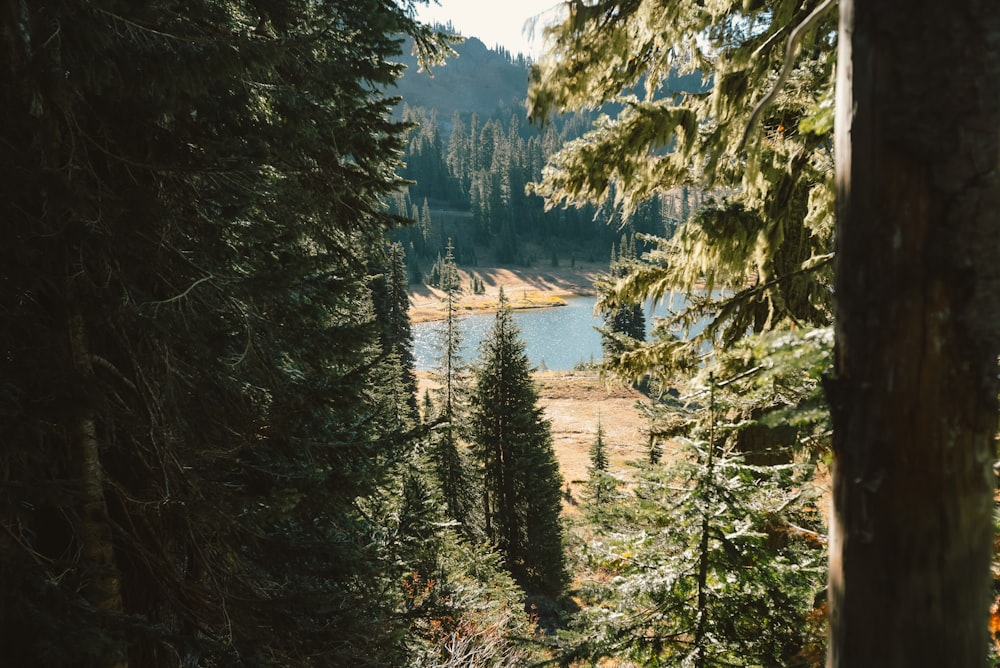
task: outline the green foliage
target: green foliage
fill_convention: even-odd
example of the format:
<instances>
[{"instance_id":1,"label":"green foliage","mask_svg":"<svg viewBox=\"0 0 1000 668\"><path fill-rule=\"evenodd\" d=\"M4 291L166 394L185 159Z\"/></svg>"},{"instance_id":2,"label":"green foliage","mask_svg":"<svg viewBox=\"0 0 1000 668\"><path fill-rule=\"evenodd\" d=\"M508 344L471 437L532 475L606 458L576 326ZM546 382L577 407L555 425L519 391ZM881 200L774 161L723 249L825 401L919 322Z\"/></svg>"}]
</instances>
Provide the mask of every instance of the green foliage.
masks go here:
<instances>
[{"instance_id":1,"label":"green foliage","mask_svg":"<svg viewBox=\"0 0 1000 668\"><path fill-rule=\"evenodd\" d=\"M600 307L606 311L679 292L690 306L664 327L672 333L645 347L621 341L611 360L625 376L638 377L652 369L684 368L706 343L735 341L747 331L761 332L787 321L808 327L829 323L831 302L829 257L832 247L832 162L829 125L821 113L832 97L834 40L833 20L826 15L803 36L789 76L746 140L744 134L756 103L764 98L785 61L786 29L804 20L814 7L785 0L761 3L723 3L709 11L694 1L624 3L611 1L568 5L566 19L546 30L555 45L533 69L529 103L536 120L558 112L612 101L621 105L617 117L600 116L590 132L555 154L533 190L547 199L547 205L612 202L627 215L652 196L696 184L718 194L694 216L684 216L672 237L645 237L653 248L628 276L603 286ZM698 73L707 86L688 92L676 85L677 73ZM687 344L678 342L672 334L707 320L709 325Z\"/></svg>"},{"instance_id":2,"label":"green foliage","mask_svg":"<svg viewBox=\"0 0 1000 668\"><path fill-rule=\"evenodd\" d=\"M435 576L426 578L413 573L403 580L404 610L411 619L409 656L401 665L417 667L434 666L441 668L492 668L496 666L520 666L537 664L544 658L524 640L538 634L535 619L525 609L523 592L502 565L502 556L488 545L467 542L446 530L442 536L442 549L439 555L439 570Z\"/></svg>"},{"instance_id":3,"label":"green foliage","mask_svg":"<svg viewBox=\"0 0 1000 668\"><path fill-rule=\"evenodd\" d=\"M391 119L392 100L382 93L398 76L399 34L411 33L429 58L444 49L408 10L391 3L233 3L199 0L187 3L13 3L0 12L0 106L5 110L0 217L5 242L0 249L0 351L0 421L4 426L0 560L4 565L1 618L6 660L17 665L114 665L127 648L129 665L399 665L405 629L387 592L396 575L380 557L385 534L361 510L409 446L400 382L408 365L400 349L383 355L365 260L394 221L381 202L403 185L396 175L406 126Z\"/></svg>"},{"instance_id":4,"label":"green foliage","mask_svg":"<svg viewBox=\"0 0 1000 668\"><path fill-rule=\"evenodd\" d=\"M832 332L827 328L805 331L788 329L746 338L726 350L718 350L688 384L685 396L671 389L643 407L650 417L649 441L658 459L664 441L676 444L664 461L641 464L631 491L588 509L586 526L578 532L576 573L586 584L580 592L582 610L559 638L565 660L631 659L642 665L735 665L756 666L819 665L824 655L824 613L819 595L826 580L825 529L818 506L821 491L812 479L828 450L829 420L820 384L832 360Z\"/></svg>"},{"instance_id":5,"label":"green foliage","mask_svg":"<svg viewBox=\"0 0 1000 668\"><path fill-rule=\"evenodd\" d=\"M407 166L401 175L416 182L387 202L392 213L414 218L419 224L393 233L406 246L411 262L434 262L443 251L444 239L452 239L457 262L475 266L483 257L503 264L524 265L541 262L554 263L568 251L599 257L615 240L620 217L612 210L598 210L593 207L546 213L543 200L527 190L527 184L541 177L541 167L565 140L577 137L591 118L586 112L555 121L545 129L531 127L520 104L488 116L477 112L468 116L456 114L451 120L450 135L442 131L435 110L403 104L402 117L419 126L410 137L404 157ZM637 210L629 219L634 229L651 234L664 234L666 212L682 209L679 194L673 193Z\"/></svg>"},{"instance_id":6,"label":"green foliage","mask_svg":"<svg viewBox=\"0 0 1000 668\"><path fill-rule=\"evenodd\" d=\"M473 294L480 295L485 294L485 287L484 283L482 279L479 275L473 275L471 279L471 289Z\"/></svg>"},{"instance_id":7,"label":"green foliage","mask_svg":"<svg viewBox=\"0 0 1000 668\"><path fill-rule=\"evenodd\" d=\"M604 318L604 327L600 328L604 355L607 360L615 360L623 353L646 339L646 319L641 302L627 303L623 301L613 305L599 306ZM613 245L609 272L607 276L595 282L601 294L608 294L615 282L627 276L637 260L636 237L635 232L628 234L623 233L618 253Z\"/></svg>"},{"instance_id":8,"label":"green foliage","mask_svg":"<svg viewBox=\"0 0 1000 668\"><path fill-rule=\"evenodd\" d=\"M438 362L433 375L439 386L435 393L439 410L434 416L437 426L430 434L430 455L434 468L437 482L449 519L462 524L464 536L473 537L480 531L474 509L474 496L466 441L468 429L464 427L468 412L468 369L462 357L464 343L461 334L457 301L461 289L450 242L442 266L444 284L446 313L437 332Z\"/></svg>"},{"instance_id":9,"label":"green foliage","mask_svg":"<svg viewBox=\"0 0 1000 668\"><path fill-rule=\"evenodd\" d=\"M595 506L599 507L606 503L615 495L618 485L617 479L609 470L610 463L608 457L607 446L603 426L599 419L594 440L589 449L590 466L588 470L588 476L587 487L591 503Z\"/></svg>"},{"instance_id":10,"label":"green foliage","mask_svg":"<svg viewBox=\"0 0 1000 668\"><path fill-rule=\"evenodd\" d=\"M605 443L603 426L599 419L595 438L590 447L589 453L591 468L598 471L606 472L609 466L609 462L607 454L607 447Z\"/></svg>"},{"instance_id":11,"label":"green foliage","mask_svg":"<svg viewBox=\"0 0 1000 668\"><path fill-rule=\"evenodd\" d=\"M373 276L370 284L376 321L379 326L379 339L383 355L394 357L399 368L399 377L397 381L401 385L404 395L398 398L401 406L408 406L409 412L408 419L416 419L416 382L412 332L408 313L409 305L405 252L401 243L389 243L383 248L374 248L367 269Z\"/></svg>"},{"instance_id":12,"label":"green foliage","mask_svg":"<svg viewBox=\"0 0 1000 668\"><path fill-rule=\"evenodd\" d=\"M449 238L445 253L445 257L439 255L432 266L428 279L428 285L432 286L447 292L461 293L461 284L454 256L454 248Z\"/></svg>"},{"instance_id":13,"label":"green foliage","mask_svg":"<svg viewBox=\"0 0 1000 668\"><path fill-rule=\"evenodd\" d=\"M442 518L426 476L421 469L419 462L414 459L401 473L402 480L398 488L391 490L398 495L399 502L398 519L396 523L397 539L399 543L397 554L404 574L413 574L414 579L424 579L433 577L437 574L439 565L439 556L444 538L441 531Z\"/></svg>"},{"instance_id":14,"label":"green foliage","mask_svg":"<svg viewBox=\"0 0 1000 668\"><path fill-rule=\"evenodd\" d=\"M394 614L405 624L406 632L401 637L406 649L388 666L472 666L523 665L538 658L524 646L523 639L535 633L535 621L525 610L523 592L503 567L501 555L490 546L457 532L455 523L447 521L444 506L432 483L434 473L428 470L428 459L416 453L395 469L392 480L377 495L366 500L365 511L381 532L376 539L383 564L392 564L393 576L384 582L383 595L385 602L395 605Z\"/></svg>"},{"instance_id":15,"label":"green foliage","mask_svg":"<svg viewBox=\"0 0 1000 668\"><path fill-rule=\"evenodd\" d=\"M562 479L553 450L549 425L542 415L524 347L502 290L499 309L492 329L481 345L481 358L476 373L476 384L472 395L471 434L482 477L482 499L486 534L504 556L506 567L528 592L555 595L562 591L566 578L560 520Z\"/></svg>"},{"instance_id":16,"label":"green foliage","mask_svg":"<svg viewBox=\"0 0 1000 668\"><path fill-rule=\"evenodd\" d=\"M825 584L825 556L821 546L815 490L810 489L806 470L794 467L749 467L733 448L690 439L671 456L672 464L642 469L632 495L603 506L599 522L591 525L592 537L576 551L588 584L579 592L585 607L574 619L572 630L560 635L565 660L629 659L644 665L689 665L778 666L793 665L821 642L822 630L811 625L813 599ZM722 431L735 425L719 424Z\"/></svg>"}]
</instances>

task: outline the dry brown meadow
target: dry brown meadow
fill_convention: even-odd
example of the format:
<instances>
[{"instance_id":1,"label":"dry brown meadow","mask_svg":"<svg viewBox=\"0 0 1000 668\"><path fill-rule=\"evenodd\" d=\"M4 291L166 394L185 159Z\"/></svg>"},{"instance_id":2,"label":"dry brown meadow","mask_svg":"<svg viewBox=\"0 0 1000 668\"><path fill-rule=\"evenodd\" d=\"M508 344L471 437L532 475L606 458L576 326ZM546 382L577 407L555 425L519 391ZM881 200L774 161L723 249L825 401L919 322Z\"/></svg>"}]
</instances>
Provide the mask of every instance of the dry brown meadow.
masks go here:
<instances>
[{"instance_id":1,"label":"dry brown meadow","mask_svg":"<svg viewBox=\"0 0 1000 668\"><path fill-rule=\"evenodd\" d=\"M604 431L612 472L628 478L629 468L627 462L642 458L646 452L645 418L635 405L643 396L634 389L605 381L592 371L546 371L534 375L546 417L551 423L554 447L564 479L569 488L567 510L572 509L574 500L579 502L581 489L586 480L590 446L594 442L599 420ZM458 306L463 312L487 312L495 309L499 290L502 286L513 308L551 307L562 302L563 297L594 294L593 280L606 270L606 265L578 262L575 266L519 269L480 267L459 269L464 290ZM444 292L425 286L415 286L410 291L410 321L417 322L442 318ZM486 290L484 295L472 295L468 288L474 274L482 280ZM427 374L421 374L419 396L431 382Z\"/></svg>"}]
</instances>

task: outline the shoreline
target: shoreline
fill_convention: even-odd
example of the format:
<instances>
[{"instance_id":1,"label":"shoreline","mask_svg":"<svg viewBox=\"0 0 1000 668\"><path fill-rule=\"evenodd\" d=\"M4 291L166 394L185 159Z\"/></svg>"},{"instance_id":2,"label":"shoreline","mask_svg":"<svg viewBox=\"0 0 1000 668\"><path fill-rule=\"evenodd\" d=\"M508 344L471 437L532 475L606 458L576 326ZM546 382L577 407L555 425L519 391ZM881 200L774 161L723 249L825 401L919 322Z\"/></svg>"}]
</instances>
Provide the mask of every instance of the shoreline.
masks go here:
<instances>
[{"instance_id":1,"label":"shoreline","mask_svg":"<svg viewBox=\"0 0 1000 668\"><path fill-rule=\"evenodd\" d=\"M499 290L503 289L512 309L517 310L566 306L566 298L596 295L592 281L607 271L606 266L596 263L577 262L575 266L546 268L466 267L458 270L463 290L458 301L458 310L465 313L485 313L496 312ZM445 318L445 292L425 285L411 286L408 295L410 304L409 313L411 324ZM470 287L474 276L481 280L485 288L484 294L473 294Z\"/></svg>"}]
</instances>

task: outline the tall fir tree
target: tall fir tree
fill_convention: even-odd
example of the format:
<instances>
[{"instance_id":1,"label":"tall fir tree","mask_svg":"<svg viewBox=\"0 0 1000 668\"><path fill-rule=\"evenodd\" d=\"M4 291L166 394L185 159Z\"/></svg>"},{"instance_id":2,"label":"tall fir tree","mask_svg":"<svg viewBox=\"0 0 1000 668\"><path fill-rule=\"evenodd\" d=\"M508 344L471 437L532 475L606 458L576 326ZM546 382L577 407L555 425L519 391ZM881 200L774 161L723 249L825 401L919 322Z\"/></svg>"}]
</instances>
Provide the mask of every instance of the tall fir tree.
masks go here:
<instances>
[{"instance_id":1,"label":"tall fir tree","mask_svg":"<svg viewBox=\"0 0 1000 668\"><path fill-rule=\"evenodd\" d=\"M481 345L470 419L472 438L482 472L482 504L487 536L496 543L515 579L529 592L553 595L560 593L566 583L562 532L560 521L562 479L553 450L549 423L543 418L524 345L505 296L501 288L497 314L491 330Z\"/></svg>"},{"instance_id":2,"label":"tall fir tree","mask_svg":"<svg viewBox=\"0 0 1000 668\"><path fill-rule=\"evenodd\" d=\"M468 367L463 358L463 344L458 303L461 287L450 239L440 269L442 288L445 293L445 316L438 330L438 362L436 377L439 383L437 419L443 424L432 435L430 454L447 513L451 519L463 524L465 535L471 536L475 529L472 521L473 497L463 441L463 422L467 413L467 377Z\"/></svg>"},{"instance_id":3,"label":"tall fir tree","mask_svg":"<svg viewBox=\"0 0 1000 668\"><path fill-rule=\"evenodd\" d=\"M609 467L609 463L603 425L599 416L595 437L589 450L589 456L592 469L603 472L607 471Z\"/></svg>"},{"instance_id":4,"label":"tall fir tree","mask_svg":"<svg viewBox=\"0 0 1000 668\"><path fill-rule=\"evenodd\" d=\"M567 645L566 662L582 659L599 662L606 658L629 659L641 665L740 666L819 666L824 653L823 612L816 603L825 578L825 538L817 502L822 494L808 459L793 465L763 467L750 465L738 448L739 433L749 425L739 418L739 404L772 384L788 385L788 393L817 394L818 378L806 371L830 356L828 343L795 360L802 367L794 374L770 370L745 376L750 350L737 350L723 360L711 361L689 388L688 401L656 405L657 431L675 445L664 464L641 464L628 491L589 511L591 534L581 552L584 570L603 574L579 592L584 608L561 638ZM785 355L802 351L786 342L775 346ZM719 382L713 374L721 372L728 376Z\"/></svg>"},{"instance_id":5,"label":"tall fir tree","mask_svg":"<svg viewBox=\"0 0 1000 668\"><path fill-rule=\"evenodd\" d=\"M369 270L373 275L371 286L382 351L386 355L394 355L397 359L402 383L408 395L403 400L415 417L417 405L417 393L412 329L409 314L408 277L405 251L401 242L386 242L385 248L373 248L373 256L369 262Z\"/></svg>"},{"instance_id":6,"label":"tall fir tree","mask_svg":"<svg viewBox=\"0 0 1000 668\"><path fill-rule=\"evenodd\" d=\"M231 3L197 0L180 9L168 3L12 3L0 10L0 108L4 110L0 268L0 358L2 430L0 634L11 665L83 666L268 665L386 665L403 661L402 628L384 586L392 574L378 554L379 532L359 510L359 500L378 489L390 458L405 447L380 409L378 339L363 257L392 222L380 203L402 185L395 173L405 127L391 120L392 101L381 92L398 77L399 33L413 33L425 44L431 35L397 5L381 3Z\"/></svg>"},{"instance_id":7,"label":"tall fir tree","mask_svg":"<svg viewBox=\"0 0 1000 668\"><path fill-rule=\"evenodd\" d=\"M758 3L722 2L709 13L695 0L667 3L600 0L590 4L567 3L565 19L546 28L553 46L533 69L528 101L533 118L540 120L552 112L613 101L619 110L614 118L602 117L580 141L569 143L552 159L535 191L548 199L548 205L611 202L629 216L654 194L665 195L678 188L687 196L697 186L714 192L693 215L684 216L672 238L652 237L643 263L601 295L601 305L607 309L681 292L687 305L672 324L681 328L706 319L709 323L685 341L668 336L618 355L617 366L624 373L637 378L650 370L685 364L716 336L727 343L786 324L798 327L827 325L831 316L832 188L831 117L835 36L832 3L779 0ZM679 75L698 74L706 84L686 91L680 84ZM794 55L786 56L789 26L798 26ZM774 88L775 79L783 69L782 87Z\"/></svg>"}]
</instances>

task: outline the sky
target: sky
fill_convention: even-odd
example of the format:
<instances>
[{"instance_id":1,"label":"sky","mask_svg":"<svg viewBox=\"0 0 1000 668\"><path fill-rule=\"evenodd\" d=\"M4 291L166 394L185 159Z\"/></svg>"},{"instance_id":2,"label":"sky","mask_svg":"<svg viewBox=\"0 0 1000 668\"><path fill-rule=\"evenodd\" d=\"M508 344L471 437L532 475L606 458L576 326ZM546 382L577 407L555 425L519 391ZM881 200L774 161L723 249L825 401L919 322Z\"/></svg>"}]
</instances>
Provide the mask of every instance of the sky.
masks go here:
<instances>
[{"instance_id":1,"label":"sky","mask_svg":"<svg viewBox=\"0 0 1000 668\"><path fill-rule=\"evenodd\" d=\"M429 5L418 4L418 16L422 21L446 23L450 20L458 32L467 37L473 36L479 38L489 48L501 44L514 55L521 53L537 58L542 51L541 28L546 16L551 16L555 8L559 6L561 0L436 0L431 0ZM524 30L526 21L535 16L541 16L534 40L529 40Z\"/></svg>"}]
</instances>

